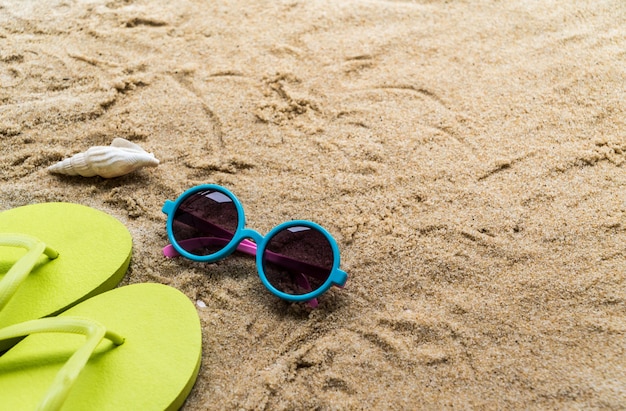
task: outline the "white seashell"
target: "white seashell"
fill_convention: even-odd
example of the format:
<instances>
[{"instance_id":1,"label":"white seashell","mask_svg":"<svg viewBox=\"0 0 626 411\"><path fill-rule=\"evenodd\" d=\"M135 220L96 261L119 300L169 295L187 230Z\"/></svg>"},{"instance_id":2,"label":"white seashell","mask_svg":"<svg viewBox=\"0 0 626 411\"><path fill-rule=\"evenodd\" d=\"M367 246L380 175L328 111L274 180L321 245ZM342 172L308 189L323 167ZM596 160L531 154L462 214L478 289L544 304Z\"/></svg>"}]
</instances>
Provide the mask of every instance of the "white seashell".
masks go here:
<instances>
[{"instance_id":1,"label":"white seashell","mask_svg":"<svg viewBox=\"0 0 626 411\"><path fill-rule=\"evenodd\" d=\"M143 167L156 167L159 163L152 153L148 153L136 144L122 138L115 138L110 146L93 146L83 153L79 153L73 156L53 165L48 168L49 172L54 173L68 175L80 175L86 177L91 177L97 175L106 178L111 178L124 175Z\"/></svg>"}]
</instances>

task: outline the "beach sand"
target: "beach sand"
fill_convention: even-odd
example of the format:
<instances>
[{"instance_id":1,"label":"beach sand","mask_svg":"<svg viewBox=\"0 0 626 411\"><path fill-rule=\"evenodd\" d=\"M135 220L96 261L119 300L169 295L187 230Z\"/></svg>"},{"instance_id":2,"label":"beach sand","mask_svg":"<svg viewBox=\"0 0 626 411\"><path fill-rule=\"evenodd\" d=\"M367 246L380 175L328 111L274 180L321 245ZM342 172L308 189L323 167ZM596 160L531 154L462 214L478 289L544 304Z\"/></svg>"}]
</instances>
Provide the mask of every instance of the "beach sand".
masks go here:
<instances>
[{"instance_id":1,"label":"beach sand","mask_svg":"<svg viewBox=\"0 0 626 411\"><path fill-rule=\"evenodd\" d=\"M430 0L412 1L354 0L268 1L1 0L0 5L0 211L37 202L66 201L92 206L116 217L128 227L135 241L131 266L122 284L156 282L172 285L197 302L203 330L203 357L198 379L184 410L253 409L625 409L626 397L626 4L623 0L549 1ZM341 267L351 275L344 289L334 288L321 297L318 310L283 301L266 291L258 277L253 259L236 255L213 265L163 257L161 249L167 242L162 204L196 184L219 183L235 193L245 208L248 226L263 233L289 219L312 219L334 235L341 250ZM153 152L162 164L114 179L50 175L46 167L94 145L108 145L116 137L126 138Z\"/></svg>"}]
</instances>

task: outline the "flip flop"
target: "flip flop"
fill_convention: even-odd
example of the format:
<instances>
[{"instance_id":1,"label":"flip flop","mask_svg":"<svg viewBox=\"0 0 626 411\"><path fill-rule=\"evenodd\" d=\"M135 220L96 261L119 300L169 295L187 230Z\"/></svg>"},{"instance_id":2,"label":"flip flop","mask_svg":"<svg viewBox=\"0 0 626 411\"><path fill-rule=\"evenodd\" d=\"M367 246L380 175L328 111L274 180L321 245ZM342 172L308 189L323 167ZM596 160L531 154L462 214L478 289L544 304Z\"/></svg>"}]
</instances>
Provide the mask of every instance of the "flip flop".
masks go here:
<instances>
[{"instance_id":1,"label":"flip flop","mask_svg":"<svg viewBox=\"0 0 626 411\"><path fill-rule=\"evenodd\" d=\"M129 232L123 224L108 214L82 205L67 203L43 203L14 208L0 213L0 328L38 318L54 315L81 301L113 288L121 281L128 267L132 250L132 240ZM17 340L0 342L0 352L10 348Z\"/></svg>"},{"instance_id":2,"label":"flip flop","mask_svg":"<svg viewBox=\"0 0 626 411\"><path fill-rule=\"evenodd\" d=\"M162 284L142 283L118 288L93 297L56 316L14 325L0 330L0 338L11 338L19 335L30 334L0 357L0 394L2 409L19 410L44 409L82 410L174 410L181 407L192 388L199 370L202 350L202 341L200 321L194 305L185 295L176 289Z\"/></svg>"}]
</instances>

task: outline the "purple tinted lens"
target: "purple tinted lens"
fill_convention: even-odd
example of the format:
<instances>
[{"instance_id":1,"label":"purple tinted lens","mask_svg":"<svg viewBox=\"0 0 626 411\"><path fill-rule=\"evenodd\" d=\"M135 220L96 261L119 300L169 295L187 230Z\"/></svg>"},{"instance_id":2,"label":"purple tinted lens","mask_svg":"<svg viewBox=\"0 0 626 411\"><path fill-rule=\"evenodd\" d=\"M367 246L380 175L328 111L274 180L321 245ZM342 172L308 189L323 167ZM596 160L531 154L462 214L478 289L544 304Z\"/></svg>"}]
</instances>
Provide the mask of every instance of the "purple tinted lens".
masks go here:
<instances>
[{"instance_id":1,"label":"purple tinted lens","mask_svg":"<svg viewBox=\"0 0 626 411\"><path fill-rule=\"evenodd\" d=\"M292 226L278 232L268 241L263 258L263 267L265 275L269 283L278 290L291 295L300 295L309 293L316 290L324 284L328 278L332 269L334 261L333 251L329 241L323 233L316 229L305 226Z\"/></svg>"},{"instance_id":2,"label":"purple tinted lens","mask_svg":"<svg viewBox=\"0 0 626 411\"><path fill-rule=\"evenodd\" d=\"M199 256L211 255L223 249L233 237L238 225L238 214L236 206L232 198L222 192L214 190L206 190L192 193L182 201L176 210L173 218L172 231L175 239L179 246L190 253Z\"/></svg>"}]
</instances>

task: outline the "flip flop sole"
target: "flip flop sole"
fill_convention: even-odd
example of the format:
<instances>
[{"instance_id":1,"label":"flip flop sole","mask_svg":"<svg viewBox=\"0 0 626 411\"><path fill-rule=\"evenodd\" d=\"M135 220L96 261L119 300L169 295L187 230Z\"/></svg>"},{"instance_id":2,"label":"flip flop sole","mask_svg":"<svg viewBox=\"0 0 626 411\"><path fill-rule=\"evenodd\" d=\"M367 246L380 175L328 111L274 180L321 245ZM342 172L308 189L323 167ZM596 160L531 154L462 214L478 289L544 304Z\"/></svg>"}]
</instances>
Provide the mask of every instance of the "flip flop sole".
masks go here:
<instances>
[{"instance_id":1,"label":"flip flop sole","mask_svg":"<svg viewBox=\"0 0 626 411\"><path fill-rule=\"evenodd\" d=\"M70 203L42 203L11 209L0 213L0 233L16 233L34 236L59 252L59 257L50 261L44 255L0 313L0 328L28 320L54 315L81 301L113 288L121 281L129 266L132 249L132 240L129 231L120 221L105 213L89 207ZM0 279L24 253L24 249L9 247L0 247ZM12 342L0 342L0 352L9 347Z\"/></svg>"},{"instance_id":2,"label":"flip flop sole","mask_svg":"<svg viewBox=\"0 0 626 411\"><path fill-rule=\"evenodd\" d=\"M81 317L97 321L125 338L125 342L117 347L105 339L100 343L76 381L63 405L62 410L174 410L181 407L192 388L198 374L202 351L201 327L197 312L192 302L180 291L162 284L143 283L121 287L96 296L73 307L58 316ZM31 334L0 357L0 390L3 409L27 410L34 409L43 398L58 371L68 359L85 341L84 336L62 333Z\"/></svg>"}]
</instances>

